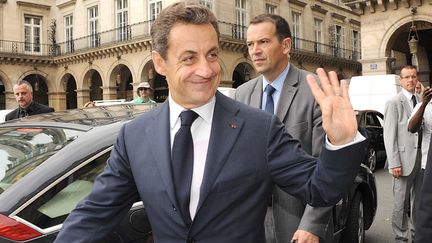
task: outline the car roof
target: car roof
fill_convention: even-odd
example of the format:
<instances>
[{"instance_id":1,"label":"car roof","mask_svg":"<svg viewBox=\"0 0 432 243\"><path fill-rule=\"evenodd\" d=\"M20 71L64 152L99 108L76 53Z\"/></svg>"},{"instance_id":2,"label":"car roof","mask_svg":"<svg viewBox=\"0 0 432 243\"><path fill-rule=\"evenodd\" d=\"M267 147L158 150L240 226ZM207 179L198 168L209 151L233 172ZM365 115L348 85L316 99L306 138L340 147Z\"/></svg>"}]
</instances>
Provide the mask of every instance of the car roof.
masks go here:
<instances>
[{"instance_id":1,"label":"car roof","mask_svg":"<svg viewBox=\"0 0 432 243\"><path fill-rule=\"evenodd\" d=\"M0 127L9 126L16 126L18 122L21 126L25 124L27 126L49 126L64 127L87 130L91 129L93 127L105 125L116 122L121 121L129 120L155 107L157 104L117 104L119 105L101 106L67 110L55 112L40 114L12 120L0 124Z\"/></svg>"}]
</instances>

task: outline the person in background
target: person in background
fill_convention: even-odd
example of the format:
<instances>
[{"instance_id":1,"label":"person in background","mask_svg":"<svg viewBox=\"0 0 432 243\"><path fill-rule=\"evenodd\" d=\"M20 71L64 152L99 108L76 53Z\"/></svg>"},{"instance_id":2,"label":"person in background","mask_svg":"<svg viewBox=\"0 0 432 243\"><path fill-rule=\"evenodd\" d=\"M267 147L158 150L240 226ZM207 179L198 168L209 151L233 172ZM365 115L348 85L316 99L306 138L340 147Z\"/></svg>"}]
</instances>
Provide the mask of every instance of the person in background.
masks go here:
<instances>
[{"instance_id":1,"label":"person in background","mask_svg":"<svg viewBox=\"0 0 432 243\"><path fill-rule=\"evenodd\" d=\"M166 77L169 89L168 99L164 103L123 125L119 133L104 170L96 179L91 193L78 204L65 221L55 243L99 242L118 225L130 209L133 203L142 200L151 225L154 241L160 243L190 243L194 242L213 243L261 243L265 241L264 230L264 217L275 182L284 190L315 206L326 206L336 203L349 189L358 171L367 143L366 138L359 133L354 111L349 100L347 84L342 83L342 89L334 71L327 74L323 69L317 69L320 86L312 75L308 76L308 83L323 112L323 127L327 135L322 145L321 160L311 156L301 149L300 143L289 135L280 121L276 116L233 100L217 91L222 74L219 56L221 51L219 42L220 34L216 17L207 7L179 2L164 8L155 20L151 28L152 60L157 72Z\"/></svg>"},{"instance_id":2,"label":"person in background","mask_svg":"<svg viewBox=\"0 0 432 243\"><path fill-rule=\"evenodd\" d=\"M289 54L291 47L291 31L288 23L282 16L271 14L262 14L253 18L249 25L247 33L247 44L249 54L255 69L262 75L243 84L236 89L235 99L248 105L265 110L266 104L268 103L267 88L273 88L274 92L271 95L273 106L270 113L276 115L284 124L289 134L300 141L302 148L309 154L316 157L320 154L324 132L322 128L322 119L320 109L314 98L310 89L307 84L306 78L309 73L298 68L289 62ZM333 231L333 226L331 221L332 207L312 207L305 204L293 196L288 194L276 186L273 195L273 208L269 208L266 218L267 243L274 242L274 238L279 242L289 242L293 239L300 243L307 243L320 242L331 242ZM272 223L274 217L274 227Z\"/></svg>"},{"instance_id":3,"label":"person in background","mask_svg":"<svg viewBox=\"0 0 432 243\"><path fill-rule=\"evenodd\" d=\"M411 228L411 238L414 239L415 233L415 213L417 204L417 197L421 183L419 176L421 160L421 151L420 147L421 141L417 133L412 133L408 131L408 120L419 99L415 92L415 88L418 82L416 68L412 66L408 65L401 69L400 74L400 84L403 90L386 102L384 112L384 126L383 130L385 147L387 156L389 172L393 177L393 186L394 204L392 216L392 226L395 237L395 242L407 242L409 238L409 232Z\"/></svg>"},{"instance_id":4,"label":"person in background","mask_svg":"<svg viewBox=\"0 0 432 243\"><path fill-rule=\"evenodd\" d=\"M28 81L24 80L19 80L13 87L15 98L18 104L18 108L17 108L6 115L5 119L6 121L18 118L39 114L45 113L54 112L54 109L45 105L38 103L33 100L33 89L31 85Z\"/></svg>"},{"instance_id":5,"label":"person in background","mask_svg":"<svg viewBox=\"0 0 432 243\"><path fill-rule=\"evenodd\" d=\"M85 103L83 107L86 108L95 107L96 106L94 101L89 101Z\"/></svg>"},{"instance_id":6,"label":"person in background","mask_svg":"<svg viewBox=\"0 0 432 243\"><path fill-rule=\"evenodd\" d=\"M141 82L138 86L137 91L138 97L133 100L132 99L132 103L139 103L152 104L156 104L156 102L150 98L150 95L152 91L152 89L149 83L145 81L146 82Z\"/></svg>"},{"instance_id":7,"label":"person in background","mask_svg":"<svg viewBox=\"0 0 432 243\"><path fill-rule=\"evenodd\" d=\"M421 98L424 92L425 88L421 82L418 82L415 88L415 91L417 95Z\"/></svg>"}]
</instances>

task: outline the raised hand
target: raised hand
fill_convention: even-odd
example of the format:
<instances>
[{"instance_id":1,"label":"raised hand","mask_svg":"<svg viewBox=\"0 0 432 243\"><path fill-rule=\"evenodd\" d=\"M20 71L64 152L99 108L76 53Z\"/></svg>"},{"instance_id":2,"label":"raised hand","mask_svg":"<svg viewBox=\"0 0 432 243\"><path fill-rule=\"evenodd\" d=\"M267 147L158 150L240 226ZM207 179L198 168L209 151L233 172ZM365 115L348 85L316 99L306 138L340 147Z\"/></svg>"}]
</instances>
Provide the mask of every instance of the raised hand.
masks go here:
<instances>
[{"instance_id":1,"label":"raised hand","mask_svg":"<svg viewBox=\"0 0 432 243\"><path fill-rule=\"evenodd\" d=\"M322 114L322 122L323 128L328 137L329 141L334 145L343 145L353 141L357 133L357 123L355 113L350 102L348 91L348 85L345 80L340 83L335 72L331 71L327 74L324 69L318 68L316 72L320 80L320 86L313 75L308 75L307 78L308 84L316 100L320 107Z\"/></svg>"}]
</instances>

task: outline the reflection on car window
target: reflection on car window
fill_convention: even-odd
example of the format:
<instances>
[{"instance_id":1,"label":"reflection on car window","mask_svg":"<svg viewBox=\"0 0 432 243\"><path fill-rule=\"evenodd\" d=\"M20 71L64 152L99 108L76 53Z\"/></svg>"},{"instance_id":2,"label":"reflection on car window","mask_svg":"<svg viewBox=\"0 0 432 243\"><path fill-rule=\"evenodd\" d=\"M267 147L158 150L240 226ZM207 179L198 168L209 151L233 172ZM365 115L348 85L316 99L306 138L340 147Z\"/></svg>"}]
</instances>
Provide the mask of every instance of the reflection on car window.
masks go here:
<instances>
[{"instance_id":1,"label":"reflection on car window","mask_svg":"<svg viewBox=\"0 0 432 243\"><path fill-rule=\"evenodd\" d=\"M17 214L19 217L30 222L35 225L43 229L57 225L62 224L71 211L76 207L77 203L90 193L96 176L102 172L106 164L106 162L110 154L110 151L106 151L81 168L70 175L54 186L40 197L33 202L21 212Z\"/></svg>"},{"instance_id":2,"label":"reflection on car window","mask_svg":"<svg viewBox=\"0 0 432 243\"><path fill-rule=\"evenodd\" d=\"M47 128L25 127L13 128L10 127L6 128L0 128L0 194L9 187L18 181L35 168L53 155L59 150L77 138L79 134L84 133L81 131L59 128Z\"/></svg>"},{"instance_id":3,"label":"reflection on car window","mask_svg":"<svg viewBox=\"0 0 432 243\"><path fill-rule=\"evenodd\" d=\"M371 113L367 113L366 118L366 122L367 124L365 125L369 126L373 126L377 127L381 126L381 125L378 119L375 115Z\"/></svg>"}]
</instances>

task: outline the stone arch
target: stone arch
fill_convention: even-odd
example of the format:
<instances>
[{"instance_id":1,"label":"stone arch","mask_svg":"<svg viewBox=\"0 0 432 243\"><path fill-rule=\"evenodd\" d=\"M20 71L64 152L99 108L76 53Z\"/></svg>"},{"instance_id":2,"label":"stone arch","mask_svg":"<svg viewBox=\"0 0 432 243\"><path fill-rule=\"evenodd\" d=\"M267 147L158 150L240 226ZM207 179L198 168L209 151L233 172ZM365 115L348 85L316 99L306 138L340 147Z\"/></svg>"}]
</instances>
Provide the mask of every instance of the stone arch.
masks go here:
<instances>
[{"instance_id":1,"label":"stone arch","mask_svg":"<svg viewBox=\"0 0 432 243\"><path fill-rule=\"evenodd\" d=\"M73 109L78 107L77 102L77 81L74 75L70 72L64 72L60 80L60 89L64 92L66 93L66 109Z\"/></svg>"},{"instance_id":2,"label":"stone arch","mask_svg":"<svg viewBox=\"0 0 432 243\"><path fill-rule=\"evenodd\" d=\"M37 102L45 105L49 105L49 100L48 93L51 91L55 90L55 87L53 87L53 82L48 82L48 74L39 69L35 67L31 70L29 70L25 72L19 76L18 80L22 80L23 79L27 81L32 85L33 89L33 100Z\"/></svg>"},{"instance_id":3,"label":"stone arch","mask_svg":"<svg viewBox=\"0 0 432 243\"><path fill-rule=\"evenodd\" d=\"M251 78L256 76L256 73L253 66L248 62L247 61L243 61L236 64L234 69L232 73L232 80L234 81L232 87L236 88L242 84L250 80Z\"/></svg>"},{"instance_id":4,"label":"stone arch","mask_svg":"<svg viewBox=\"0 0 432 243\"><path fill-rule=\"evenodd\" d=\"M98 70L91 68L89 68L83 76L84 77L82 81L82 90L83 92L88 90L88 94L89 98L83 100L84 103L90 101L99 100L103 100L103 88L102 90L103 85L102 76Z\"/></svg>"},{"instance_id":5,"label":"stone arch","mask_svg":"<svg viewBox=\"0 0 432 243\"><path fill-rule=\"evenodd\" d=\"M133 71L132 65L124 59L117 57L117 61L113 62L108 73L108 79L110 87L114 86L117 87L117 93L116 98L118 99L133 100L133 82L136 78Z\"/></svg>"}]
</instances>

